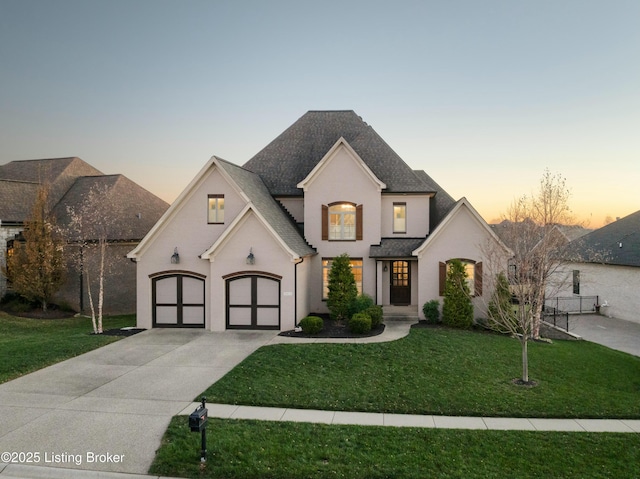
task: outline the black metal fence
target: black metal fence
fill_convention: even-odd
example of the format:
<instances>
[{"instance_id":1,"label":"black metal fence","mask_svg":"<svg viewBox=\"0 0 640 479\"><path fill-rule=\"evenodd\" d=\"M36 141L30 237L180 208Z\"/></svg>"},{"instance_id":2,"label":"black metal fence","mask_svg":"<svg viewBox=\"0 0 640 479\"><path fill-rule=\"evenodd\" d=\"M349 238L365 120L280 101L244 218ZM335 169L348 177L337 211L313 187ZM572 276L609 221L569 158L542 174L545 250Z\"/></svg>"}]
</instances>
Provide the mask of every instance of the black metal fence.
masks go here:
<instances>
[{"instance_id":1,"label":"black metal fence","mask_svg":"<svg viewBox=\"0 0 640 479\"><path fill-rule=\"evenodd\" d=\"M548 323L552 324L556 327L563 329L569 333L569 313L558 311L555 307L545 306L543 309L543 320Z\"/></svg>"},{"instance_id":2,"label":"black metal fence","mask_svg":"<svg viewBox=\"0 0 640 479\"><path fill-rule=\"evenodd\" d=\"M576 296L566 297L545 298L545 306L544 311L554 309L560 313L584 313L597 312L599 308L599 296Z\"/></svg>"}]
</instances>

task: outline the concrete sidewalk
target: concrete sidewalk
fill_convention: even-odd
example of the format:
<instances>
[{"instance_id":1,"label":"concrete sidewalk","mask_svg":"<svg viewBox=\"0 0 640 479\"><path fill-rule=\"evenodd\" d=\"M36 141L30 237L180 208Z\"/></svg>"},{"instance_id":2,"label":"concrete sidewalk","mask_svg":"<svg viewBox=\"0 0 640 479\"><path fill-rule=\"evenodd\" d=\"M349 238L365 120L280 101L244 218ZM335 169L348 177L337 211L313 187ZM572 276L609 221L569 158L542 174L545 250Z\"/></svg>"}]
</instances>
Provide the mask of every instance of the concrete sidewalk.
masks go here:
<instances>
[{"instance_id":1,"label":"concrete sidewalk","mask_svg":"<svg viewBox=\"0 0 640 479\"><path fill-rule=\"evenodd\" d=\"M228 419L243 419L318 423L336 425L386 426L395 427L413 427L443 429L511 430L531 431L613 432L620 433L640 433L640 420L612 419L563 419L529 418L473 417L396 414L316 410L246 406L211 403L207 405L209 417ZM195 402L180 413L185 417L201 404Z\"/></svg>"}]
</instances>

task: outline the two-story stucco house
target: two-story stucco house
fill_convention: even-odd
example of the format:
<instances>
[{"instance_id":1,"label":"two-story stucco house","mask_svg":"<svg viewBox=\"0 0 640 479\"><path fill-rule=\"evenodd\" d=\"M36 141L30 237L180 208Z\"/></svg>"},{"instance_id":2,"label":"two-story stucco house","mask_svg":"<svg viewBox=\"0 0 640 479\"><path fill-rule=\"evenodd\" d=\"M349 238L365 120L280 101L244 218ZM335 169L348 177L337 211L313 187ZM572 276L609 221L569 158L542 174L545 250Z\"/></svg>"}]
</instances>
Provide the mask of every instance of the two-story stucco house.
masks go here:
<instances>
[{"instance_id":1,"label":"two-story stucco house","mask_svg":"<svg viewBox=\"0 0 640 479\"><path fill-rule=\"evenodd\" d=\"M508 251L466 199L455 201L423 171L413 170L388 146L382 138L353 111L309 111L241 167L213 156L139 245L127 255L137 262L138 327L202 327L216 331L234 328L293 329L299 320L311 312L326 312L327 280L333 257L348 253L359 291L368 294L380 305L409 305L421 314L422 304L441 297L447 260L461 259L466 263L477 315L482 315L488 280L483 291L483 249L489 241Z\"/></svg>"}]
</instances>

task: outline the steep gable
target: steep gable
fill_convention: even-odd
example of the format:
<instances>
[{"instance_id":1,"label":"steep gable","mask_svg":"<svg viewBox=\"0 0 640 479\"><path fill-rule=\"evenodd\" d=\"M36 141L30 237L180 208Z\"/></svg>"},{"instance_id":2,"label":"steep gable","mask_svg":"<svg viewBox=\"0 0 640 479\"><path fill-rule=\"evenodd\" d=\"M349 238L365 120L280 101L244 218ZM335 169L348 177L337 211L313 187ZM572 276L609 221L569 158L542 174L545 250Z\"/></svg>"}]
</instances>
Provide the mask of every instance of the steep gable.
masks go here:
<instances>
[{"instance_id":1,"label":"steep gable","mask_svg":"<svg viewBox=\"0 0 640 479\"><path fill-rule=\"evenodd\" d=\"M245 164L243 167L259 175L273 196L298 196L302 194L297 185L305 179L333 146L342 138L347 142L381 182L386 183L386 192L430 192L429 187L387 144L382 138L353 111L309 111Z\"/></svg>"}]
</instances>

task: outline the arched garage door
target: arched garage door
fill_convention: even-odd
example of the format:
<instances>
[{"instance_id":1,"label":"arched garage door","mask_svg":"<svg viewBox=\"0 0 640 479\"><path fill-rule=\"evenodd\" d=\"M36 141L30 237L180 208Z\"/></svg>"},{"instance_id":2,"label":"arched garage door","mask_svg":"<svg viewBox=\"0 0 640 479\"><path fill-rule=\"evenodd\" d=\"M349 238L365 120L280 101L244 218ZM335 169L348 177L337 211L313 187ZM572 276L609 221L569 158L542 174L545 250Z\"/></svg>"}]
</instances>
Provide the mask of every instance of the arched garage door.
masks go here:
<instances>
[{"instance_id":1,"label":"arched garage door","mask_svg":"<svg viewBox=\"0 0 640 479\"><path fill-rule=\"evenodd\" d=\"M205 283L204 278L182 273L171 273L152 278L153 327L160 327L204 328L205 322Z\"/></svg>"},{"instance_id":2,"label":"arched garage door","mask_svg":"<svg viewBox=\"0 0 640 479\"><path fill-rule=\"evenodd\" d=\"M227 307L226 318L226 325L228 329L280 329L280 277L273 275L250 275L244 274L226 278L226 303Z\"/></svg>"}]
</instances>

